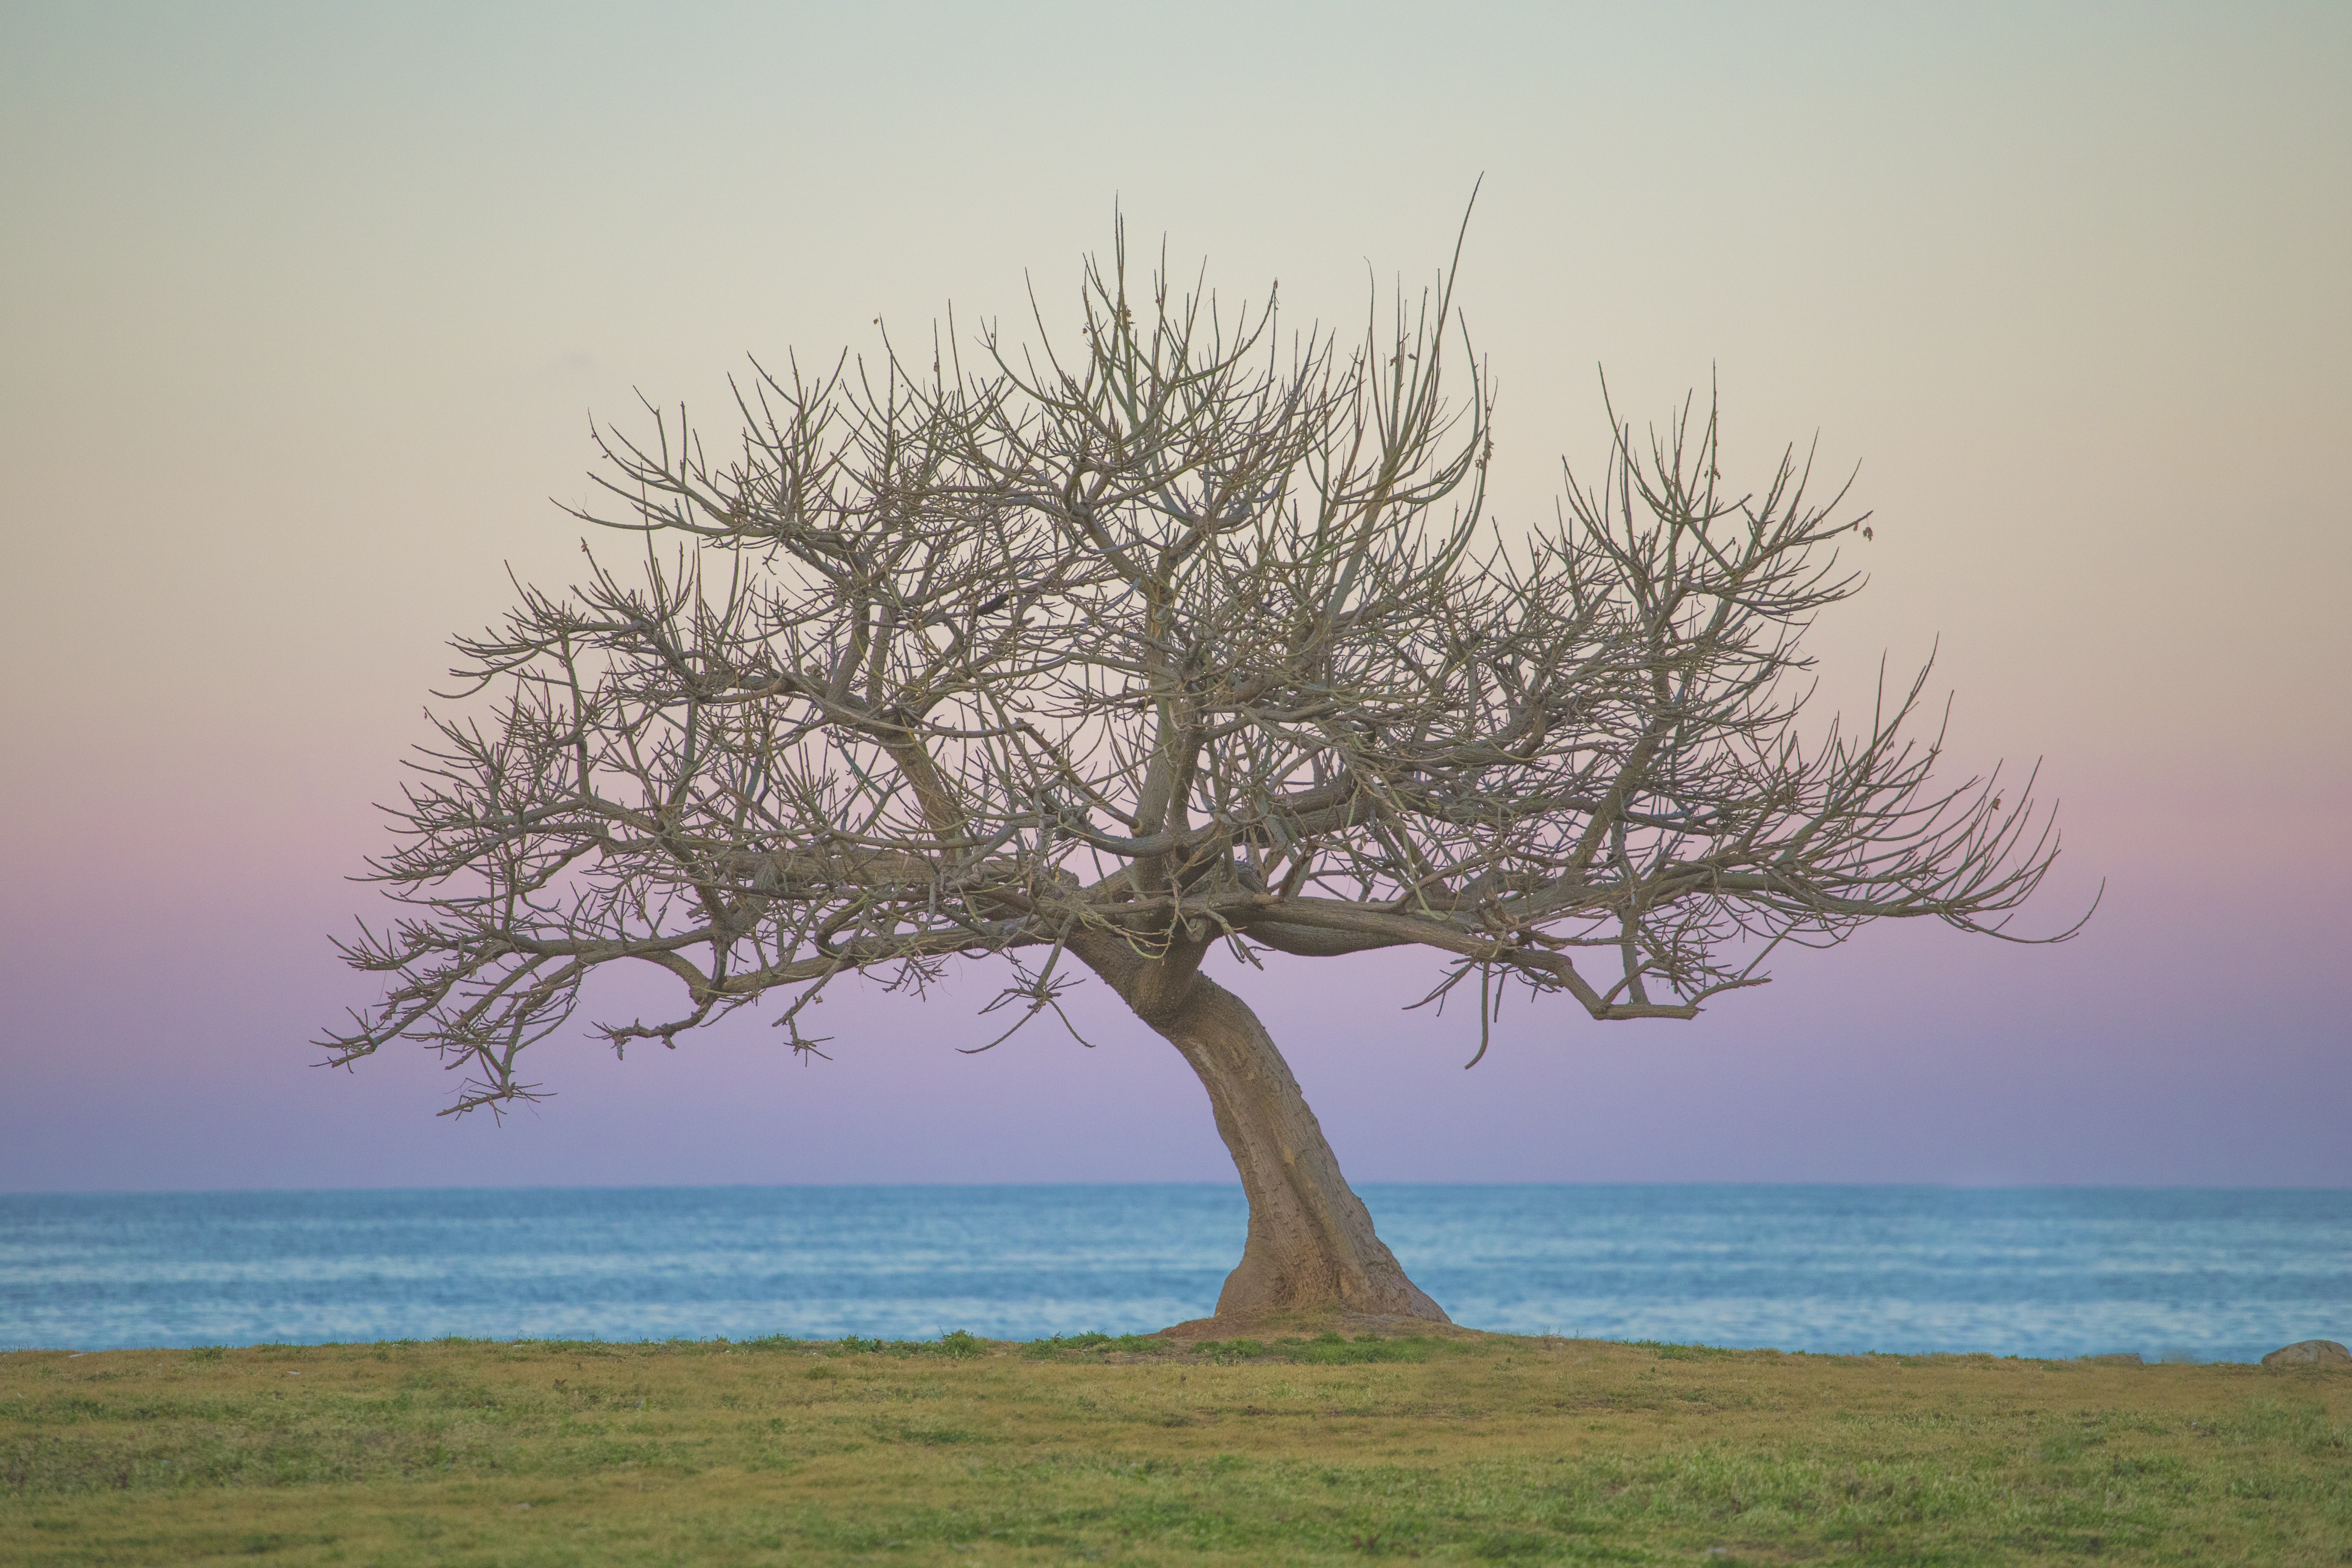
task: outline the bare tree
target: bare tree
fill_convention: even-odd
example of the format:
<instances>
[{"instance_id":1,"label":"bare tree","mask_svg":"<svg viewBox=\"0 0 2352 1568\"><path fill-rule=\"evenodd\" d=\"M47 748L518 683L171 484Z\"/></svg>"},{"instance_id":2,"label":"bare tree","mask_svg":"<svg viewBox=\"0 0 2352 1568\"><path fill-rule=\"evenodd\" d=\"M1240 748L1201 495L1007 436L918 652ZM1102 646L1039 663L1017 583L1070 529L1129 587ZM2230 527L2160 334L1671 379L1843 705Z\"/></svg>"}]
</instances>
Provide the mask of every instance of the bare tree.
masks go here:
<instances>
[{"instance_id":1,"label":"bare tree","mask_svg":"<svg viewBox=\"0 0 2352 1568\"><path fill-rule=\"evenodd\" d=\"M1642 443L1612 415L1612 459L1545 527L1505 533L1482 520L1491 398L1465 341L1447 366L1450 282L1374 320L1352 353L1318 331L1284 339L1272 309L1225 316L1204 290L1132 295L1123 239L1110 266L1087 266L1078 341L1023 351L986 329L968 367L950 327L928 357L760 374L738 389L740 437L714 457L684 420L654 412L644 437L600 432L605 505L578 518L646 536L643 564L554 595L526 587L502 627L456 642L468 694L496 690L487 713L440 721L375 874L413 912L341 947L351 964L392 976L384 1000L323 1041L340 1066L409 1037L473 1072L452 1112L536 1098L518 1058L566 1024L591 973L610 963L665 969L683 991L675 1016L599 1026L612 1045L662 1040L763 1003L794 1050L815 1050L807 1009L844 973L923 991L956 959L1001 959L1010 982L987 1007L1019 1026L1051 1012L1081 970L1098 976L1199 1074L1250 1202L1247 1248L1218 1300L1220 1316L1319 1306L1443 1320L1379 1239L1277 1048L1244 1002L1199 970L1212 945L1315 958L1411 945L1435 951L1432 1001L1475 990L1480 1053L1506 986L1566 995L1596 1019L1690 1018L1716 994L1758 984L1781 944L1830 945L1875 917L1925 917L1994 932L2050 868L2057 843L2022 789L1932 781L1941 737L1910 737L1926 673L1887 695L1864 728L1804 724L1802 631L1858 584L1826 547L1864 522L1814 495L1793 451L1756 491L1721 483L1715 413L1691 406Z\"/></svg>"}]
</instances>

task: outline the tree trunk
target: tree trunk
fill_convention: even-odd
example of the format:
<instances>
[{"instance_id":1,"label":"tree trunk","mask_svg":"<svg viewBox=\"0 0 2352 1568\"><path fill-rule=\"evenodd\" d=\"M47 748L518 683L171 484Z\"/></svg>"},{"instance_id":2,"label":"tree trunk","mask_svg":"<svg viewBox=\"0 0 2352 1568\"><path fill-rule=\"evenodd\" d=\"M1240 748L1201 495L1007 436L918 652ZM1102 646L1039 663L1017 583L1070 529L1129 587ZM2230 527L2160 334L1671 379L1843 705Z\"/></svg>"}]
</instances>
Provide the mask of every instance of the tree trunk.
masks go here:
<instances>
[{"instance_id":1,"label":"tree trunk","mask_svg":"<svg viewBox=\"0 0 2352 1568\"><path fill-rule=\"evenodd\" d=\"M1108 981L1150 1026L1178 1047L1207 1091L1220 1134L1236 1164L1248 1202L1248 1235L1243 1260L1228 1278L1217 1301L1216 1316L1249 1319L1271 1312L1322 1308L1449 1322L1444 1311L1408 1279L1375 1230L1368 1211L1349 1185L1294 1076L1261 1023L1240 998L1197 972L1198 953L1156 962L1137 955L1121 942L1081 942L1070 949Z\"/></svg>"}]
</instances>

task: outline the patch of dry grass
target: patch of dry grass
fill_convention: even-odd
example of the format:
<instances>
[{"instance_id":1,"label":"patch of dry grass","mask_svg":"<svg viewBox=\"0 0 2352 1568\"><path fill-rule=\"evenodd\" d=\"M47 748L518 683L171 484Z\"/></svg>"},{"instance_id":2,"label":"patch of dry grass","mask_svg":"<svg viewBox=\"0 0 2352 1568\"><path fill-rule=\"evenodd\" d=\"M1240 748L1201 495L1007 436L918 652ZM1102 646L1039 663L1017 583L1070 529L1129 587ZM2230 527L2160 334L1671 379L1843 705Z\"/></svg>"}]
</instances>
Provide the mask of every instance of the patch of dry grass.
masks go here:
<instances>
[{"instance_id":1,"label":"patch of dry grass","mask_svg":"<svg viewBox=\"0 0 2352 1568\"><path fill-rule=\"evenodd\" d=\"M1505 1337L1435 1340L1274 1334L1258 1340L1014 1345L960 1338L946 1345L436 1343L0 1355L0 1563L1318 1563L1377 1559L1864 1563L2352 1563L2352 1374L2311 1369L2100 1365L1968 1357L1826 1357Z\"/></svg>"}]
</instances>

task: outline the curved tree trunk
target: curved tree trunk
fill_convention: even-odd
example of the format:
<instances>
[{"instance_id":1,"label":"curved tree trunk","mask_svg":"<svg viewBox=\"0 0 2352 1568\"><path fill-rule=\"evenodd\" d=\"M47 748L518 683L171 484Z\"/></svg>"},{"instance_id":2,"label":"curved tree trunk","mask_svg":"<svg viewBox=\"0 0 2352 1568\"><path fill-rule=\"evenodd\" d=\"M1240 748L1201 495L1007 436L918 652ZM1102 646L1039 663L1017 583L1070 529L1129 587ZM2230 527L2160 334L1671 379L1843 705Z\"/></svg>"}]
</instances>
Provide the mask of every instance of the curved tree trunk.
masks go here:
<instances>
[{"instance_id":1,"label":"curved tree trunk","mask_svg":"<svg viewBox=\"0 0 2352 1568\"><path fill-rule=\"evenodd\" d=\"M1139 957L1121 942L1078 940L1070 949L1109 983L1149 1026L1177 1047L1206 1088L1218 1130L1235 1163L1248 1200L1249 1226L1244 1258L1226 1281L1216 1305L1217 1317L1252 1318L1270 1312L1318 1308L1451 1321L1440 1307L1407 1278L1348 1184L1294 1076L1266 1031L1245 1003L1197 971L1199 952L1156 962Z\"/></svg>"}]
</instances>

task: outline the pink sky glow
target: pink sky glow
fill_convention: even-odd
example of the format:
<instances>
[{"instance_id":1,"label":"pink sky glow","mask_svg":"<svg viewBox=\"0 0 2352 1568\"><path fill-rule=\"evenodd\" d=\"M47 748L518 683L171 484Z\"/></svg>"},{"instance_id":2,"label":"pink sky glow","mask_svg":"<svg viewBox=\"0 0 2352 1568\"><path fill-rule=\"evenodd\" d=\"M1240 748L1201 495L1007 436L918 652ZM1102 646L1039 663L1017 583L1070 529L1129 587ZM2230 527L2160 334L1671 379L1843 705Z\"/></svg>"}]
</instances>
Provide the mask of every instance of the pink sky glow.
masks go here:
<instances>
[{"instance_id":1,"label":"pink sky glow","mask_svg":"<svg viewBox=\"0 0 2352 1568\"><path fill-rule=\"evenodd\" d=\"M1298 319L1358 320L1368 278L1432 277L1483 174L1459 299L1501 388L1495 511L1505 524L1548 513L1560 453L1589 466L1605 437L1594 366L1636 420L1719 379L1736 472L1811 440L1875 519L1868 591L1820 629L1825 701L1865 704L1881 654L1906 669L1936 651L1956 770L2043 759L2039 795L2060 800L2067 851L2029 925L2063 926L2105 880L2099 917L2066 946L2010 947L1913 924L1780 963L1771 987L1720 998L1696 1025L1609 1025L1515 1006L1475 1071L1473 1020L1401 1012L1435 969L1387 955L1220 975L1258 1004L1357 1180L1769 1181L2352 1185L2351 506L2338 468L2352 419L2352 12L2327 5L2235 7L1482 6L1447 11L1189 7L1181 23L1058 8L623 9L11 8L0 20L0 1190L709 1183L1228 1180L1202 1095L1168 1047L1092 1000L1079 1009L1095 1050L1043 1024L976 1058L992 977L971 971L930 1004L866 994L828 1009L835 1061L795 1063L757 1015L621 1064L583 1038L538 1047L553 1100L499 1125L436 1119L449 1084L416 1052L332 1075L304 1042L372 992L327 946L374 898L354 883L453 633L497 615L517 574L556 585L576 574L577 533L549 503L584 493L589 416L629 423L635 393L715 413L747 353L824 359L932 321L1024 313L1030 279L1054 327L1115 207L1234 298L1281 289Z\"/></svg>"}]
</instances>

